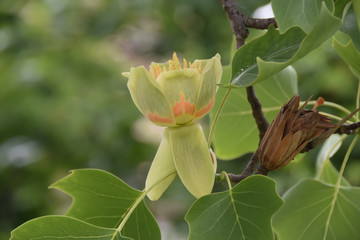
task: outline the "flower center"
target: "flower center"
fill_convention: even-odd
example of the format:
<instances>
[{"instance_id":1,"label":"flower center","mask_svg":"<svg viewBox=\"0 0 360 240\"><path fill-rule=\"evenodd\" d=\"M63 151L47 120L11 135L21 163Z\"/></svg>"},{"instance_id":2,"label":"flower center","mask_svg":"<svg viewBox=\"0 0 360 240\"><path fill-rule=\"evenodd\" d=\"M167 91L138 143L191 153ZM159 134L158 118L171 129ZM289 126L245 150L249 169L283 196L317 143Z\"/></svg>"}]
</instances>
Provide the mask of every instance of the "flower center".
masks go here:
<instances>
[{"instance_id":1,"label":"flower center","mask_svg":"<svg viewBox=\"0 0 360 240\"><path fill-rule=\"evenodd\" d=\"M168 71L165 65L161 68L159 64L154 64L154 67L149 66L149 71L152 76L156 79L157 79L159 75L163 72L179 70L186 69L196 69L201 75L202 69L202 64L201 60L198 67L195 66L195 62L193 63L192 63L189 61L188 63L186 59L183 59L183 68L182 68L179 60L175 52L173 53L173 57L170 61L169 59L169 67Z\"/></svg>"}]
</instances>

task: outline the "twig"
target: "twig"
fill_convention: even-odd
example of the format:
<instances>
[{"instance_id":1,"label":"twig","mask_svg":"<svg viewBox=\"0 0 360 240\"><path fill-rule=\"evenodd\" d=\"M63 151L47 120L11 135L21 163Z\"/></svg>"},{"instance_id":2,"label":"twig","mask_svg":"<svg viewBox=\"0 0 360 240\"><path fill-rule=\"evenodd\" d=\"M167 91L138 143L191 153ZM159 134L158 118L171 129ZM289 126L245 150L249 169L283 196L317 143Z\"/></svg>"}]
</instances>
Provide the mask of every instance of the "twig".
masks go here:
<instances>
[{"instance_id":1,"label":"twig","mask_svg":"<svg viewBox=\"0 0 360 240\"><path fill-rule=\"evenodd\" d=\"M245 44L245 40L248 36L249 32L247 27L252 27L261 29L268 28L272 24L277 27L275 19L259 19L251 18L243 14L239 9L236 4L234 0L222 0L222 4L223 8L226 13L232 28L234 34L236 39L236 47L239 48ZM263 113L261 103L257 97L253 86L251 86L246 88L247 94L247 98L250 104L252 109L252 113L257 125L259 132L259 144L265 133L269 125L269 124ZM252 174L256 167L258 162L258 155L257 150L249 161L248 164L240 175L229 174L229 179L233 182L239 182Z\"/></svg>"},{"instance_id":2,"label":"twig","mask_svg":"<svg viewBox=\"0 0 360 240\"><path fill-rule=\"evenodd\" d=\"M348 134L346 135L354 134L359 127L360 129L360 122L355 122L357 123L349 124L345 124L340 127L335 133L342 134Z\"/></svg>"},{"instance_id":3,"label":"twig","mask_svg":"<svg viewBox=\"0 0 360 240\"><path fill-rule=\"evenodd\" d=\"M223 8L227 15L233 31L235 35L237 48L239 48L245 44L245 40L249 33L247 28L245 24L264 27L265 25L276 24L275 20L263 19L256 19L250 18L243 14L239 9L236 4L234 0L222 0ZM259 132L260 142L266 131L269 125L269 124L262 111L262 107L260 102L257 97L253 86L251 86L246 88L247 92L247 97L250 104L252 108L253 115L255 119Z\"/></svg>"},{"instance_id":4,"label":"twig","mask_svg":"<svg viewBox=\"0 0 360 240\"><path fill-rule=\"evenodd\" d=\"M266 169L263 165L260 165L257 169L256 174L267 175L269 171L270 170Z\"/></svg>"},{"instance_id":5,"label":"twig","mask_svg":"<svg viewBox=\"0 0 360 240\"><path fill-rule=\"evenodd\" d=\"M247 165L243 171L240 175L237 175L230 173L228 175L231 182L237 183L241 181L252 174L254 171L257 165L258 161L258 151L256 151L252 156Z\"/></svg>"},{"instance_id":6,"label":"twig","mask_svg":"<svg viewBox=\"0 0 360 240\"><path fill-rule=\"evenodd\" d=\"M234 0L222 0L222 4L223 8L227 15L232 28L234 34L236 38L236 44L237 48L239 48L245 44L245 40L248 36L249 32L245 25L244 21L246 17L245 16L245 15L241 13Z\"/></svg>"},{"instance_id":7,"label":"twig","mask_svg":"<svg viewBox=\"0 0 360 240\"><path fill-rule=\"evenodd\" d=\"M260 143L262 139L265 134L265 133L269 126L269 123L265 117L263 112L261 104L256 95L253 86L251 86L246 88L248 102L250 103L252 109L252 113L257 125L259 132L259 141Z\"/></svg>"},{"instance_id":8,"label":"twig","mask_svg":"<svg viewBox=\"0 0 360 240\"><path fill-rule=\"evenodd\" d=\"M355 131L359 126L358 127L359 122L353 124L347 125L352 127L346 127L346 125L343 124L360 110L360 108L357 108L352 112L340 121L338 122L336 127L334 128L329 129L325 132L321 134L321 135L310 142L301 150L301 153L304 153L314 148L324 141L333 134L335 133L339 133L343 130L340 130L343 127L344 132L342 133L346 133L347 130L351 132L351 131ZM338 132L339 130L341 131L339 132Z\"/></svg>"},{"instance_id":9,"label":"twig","mask_svg":"<svg viewBox=\"0 0 360 240\"><path fill-rule=\"evenodd\" d=\"M276 22L275 18L252 18L245 16L245 20L244 22L246 27L249 27L257 29L268 29L269 26L273 24L276 29L278 27Z\"/></svg>"}]
</instances>

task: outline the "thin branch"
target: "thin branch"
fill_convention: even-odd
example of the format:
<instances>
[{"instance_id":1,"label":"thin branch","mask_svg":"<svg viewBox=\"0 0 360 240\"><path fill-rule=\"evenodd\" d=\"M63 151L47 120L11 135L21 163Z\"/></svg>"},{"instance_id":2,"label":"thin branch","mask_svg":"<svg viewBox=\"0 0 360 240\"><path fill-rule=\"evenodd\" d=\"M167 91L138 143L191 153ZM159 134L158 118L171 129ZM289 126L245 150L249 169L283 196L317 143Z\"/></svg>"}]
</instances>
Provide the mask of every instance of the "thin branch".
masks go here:
<instances>
[{"instance_id":1,"label":"thin branch","mask_svg":"<svg viewBox=\"0 0 360 240\"><path fill-rule=\"evenodd\" d=\"M262 139L265 134L265 133L269 126L269 123L263 113L261 104L256 95L253 86L251 86L246 88L247 94L247 98L250 104L252 109L252 113L257 125L259 132L259 138L260 138L259 142L261 142Z\"/></svg>"},{"instance_id":2,"label":"thin branch","mask_svg":"<svg viewBox=\"0 0 360 240\"><path fill-rule=\"evenodd\" d=\"M230 173L228 175L231 182L237 183L241 181L252 174L254 171L258 163L258 151L256 151L252 156L247 165L243 171L240 175L237 175Z\"/></svg>"},{"instance_id":3,"label":"thin branch","mask_svg":"<svg viewBox=\"0 0 360 240\"><path fill-rule=\"evenodd\" d=\"M269 26L273 24L276 29L278 27L276 22L275 18L253 18L245 16L245 20L244 22L246 27L250 27L256 29L268 29Z\"/></svg>"},{"instance_id":4,"label":"thin branch","mask_svg":"<svg viewBox=\"0 0 360 240\"><path fill-rule=\"evenodd\" d=\"M359 127L360 129L360 122L355 122L357 123L349 124L345 124L340 127L335 133L342 134L348 134L346 135L354 134Z\"/></svg>"},{"instance_id":5,"label":"thin branch","mask_svg":"<svg viewBox=\"0 0 360 240\"><path fill-rule=\"evenodd\" d=\"M238 48L245 44L245 40L249 33L246 27L246 19L250 25L252 23L257 22L257 25L261 26L269 25L269 19L254 19L248 17L242 13L237 6L234 0L222 0L223 8L227 15L233 31L235 35L236 39L237 47ZM247 87L247 96L248 100L251 105L253 114L259 131L260 142L266 131L269 125L269 124L262 111L262 107L260 102L257 97L253 86L249 86L251 87ZM260 24L261 20L264 22ZM274 23L274 20L271 21Z\"/></svg>"},{"instance_id":6,"label":"thin branch","mask_svg":"<svg viewBox=\"0 0 360 240\"><path fill-rule=\"evenodd\" d=\"M232 28L234 34L236 38L236 44L237 48L239 48L245 44L245 40L248 36L249 32L245 25L244 21L246 17L245 16L245 15L241 13L234 0L222 0L222 6L227 15L228 18Z\"/></svg>"},{"instance_id":7,"label":"thin branch","mask_svg":"<svg viewBox=\"0 0 360 240\"><path fill-rule=\"evenodd\" d=\"M243 14L239 9L236 4L234 0L222 0L222 4L223 8L226 13L232 28L234 34L236 39L236 47L239 48L245 44L245 40L248 36L249 32L247 27L252 27L262 29L268 28L272 24L277 27L275 19L259 19L251 18ZM253 115L255 119L257 126L259 130L259 144L265 133L269 125L269 124L263 113L261 103L257 97L253 86L251 86L246 88L247 92L247 98L251 106ZM239 182L253 173L258 163L258 155L257 150L249 161L246 167L240 175L229 174L229 179L233 182Z\"/></svg>"},{"instance_id":8,"label":"thin branch","mask_svg":"<svg viewBox=\"0 0 360 240\"><path fill-rule=\"evenodd\" d=\"M256 174L267 175L269 171L269 170L264 167L263 165L259 165L259 167L257 169Z\"/></svg>"},{"instance_id":9,"label":"thin branch","mask_svg":"<svg viewBox=\"0 0 360 240\"><path fill-rule=\"evenodd\" d=\"M347 130L351 135L351 132L356 130L359 126L359 122L353 124L347 125L343 124L349 119L360 110L360 108L357 108L352 112L340 121L338 122L336 127L328 129L327 131L321 134L321 135L310 142L301 150L301 153L307 152L312 149L314 148L324 141L333 134L336 133L343 133L347 134ZM344 128L341 130L339 129Z\"/></svg>"}]
</instances>

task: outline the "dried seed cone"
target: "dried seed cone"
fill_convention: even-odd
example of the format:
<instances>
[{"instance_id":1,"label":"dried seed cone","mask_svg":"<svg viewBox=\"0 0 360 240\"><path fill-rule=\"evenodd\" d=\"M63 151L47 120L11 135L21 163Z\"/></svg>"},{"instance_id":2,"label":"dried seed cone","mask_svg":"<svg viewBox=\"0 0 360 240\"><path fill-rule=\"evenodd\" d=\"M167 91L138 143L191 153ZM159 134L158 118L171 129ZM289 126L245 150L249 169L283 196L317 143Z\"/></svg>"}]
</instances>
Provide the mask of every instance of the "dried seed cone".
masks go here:
<instances>
[{"instance_id":1,"label":"dried seed cone","mask_svg":"<svg viewBox=\"0 0 360 240\"><path fill-rule=\"evenodd\" d=\"M260 144L258 152L259 154L259 159L263 167L269 171L276 170L284 166L289 162L313 139L317 137L330 128L336 127L336 125L331 123L330 119L316 111L315 109L311 110L304 110L307 102L299 109L300 100L300 96L294 96L288 103L284 105L269 127L265 135Z\"/></svg>"}]
</instances>

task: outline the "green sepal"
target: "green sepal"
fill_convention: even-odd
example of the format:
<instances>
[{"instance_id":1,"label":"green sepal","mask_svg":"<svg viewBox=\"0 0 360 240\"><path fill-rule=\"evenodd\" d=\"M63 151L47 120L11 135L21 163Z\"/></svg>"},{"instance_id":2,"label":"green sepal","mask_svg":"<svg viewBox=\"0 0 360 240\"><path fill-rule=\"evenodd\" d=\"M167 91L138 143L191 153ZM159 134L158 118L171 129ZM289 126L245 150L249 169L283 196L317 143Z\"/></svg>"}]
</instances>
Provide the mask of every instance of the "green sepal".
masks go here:
<instances>
[{"instance_id":1,"label":"green sepal","mask_svg":"<svg viewBox=\"0 0 360 240\"><path fill-rule=\"evenodd\" d=\"M147 195L149 199L154 201L159 199L163 193L173 181L176 175L176 171L171 150L171 146L169 138L169 130L170 129L166 128L163 134L163 138L153 161L150 168L146 181L145 186L145 190L148 191Z\"/></svg>"},{"instance_id":2,"label":"green sepal","mask_svg":"<svg viewBox=\"0 0 360 240\"><path fill-rule=\"evenodd\" d=\"M169 128L169 134L174 161L177 172L181 180L189 192L197 198L198 198L211 193L214 184L215 174L215 161L217 160L212 158L202 128L198 123L176 128Z\"/></svg>"}]
</instances>

